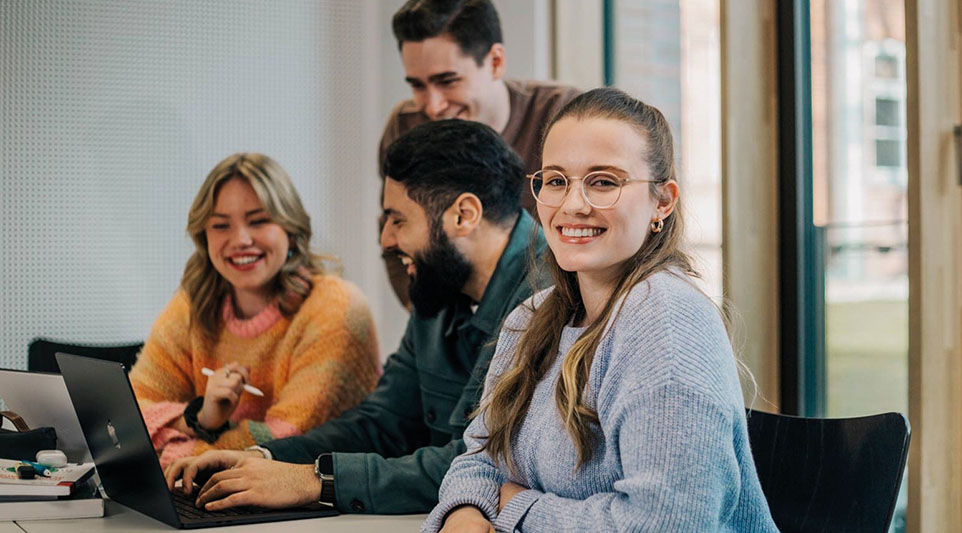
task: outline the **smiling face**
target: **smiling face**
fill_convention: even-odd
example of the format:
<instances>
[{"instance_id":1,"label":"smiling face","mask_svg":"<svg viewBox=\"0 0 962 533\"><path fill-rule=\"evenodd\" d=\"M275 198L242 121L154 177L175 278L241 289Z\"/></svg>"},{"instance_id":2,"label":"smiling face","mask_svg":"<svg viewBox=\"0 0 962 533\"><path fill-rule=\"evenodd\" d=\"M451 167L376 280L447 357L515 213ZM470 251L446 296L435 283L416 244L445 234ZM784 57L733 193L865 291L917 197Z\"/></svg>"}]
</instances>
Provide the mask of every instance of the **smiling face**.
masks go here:
<instances>
[{"instance_id":1,"label":"smiling face","mask_svg":"<svg viewBox=\"0 0 962 533\"><path fill-rule=\"evenodd\" d=\"M549 246L561 269L609 283L615 279L623 263L640 249L650 230L650 223L658 216L657 203L649 192L649 183L631 181L625 184L618 202L612 207L605 209L594 208L586 202L580 191L581 179L570 181L569 191L560 207L549 207L539 203L536 208ZM645 139L628 123L613 119L566 117L554 124L545 140L543 154L543 168L557 170L569 177L581 177L593 171L608 171L619 177L646 180L651 178L648 166L641 156L645 153Z\"/></svg>"},{"instance_id":2,"label":"smiling face","mask_svg":"<svg viewBox=\"0 0 962 533\"><path fill-rule=\"evenodd\" d=\"M207 222L205 230L208 254L214 267L220 275L230 283L238 300L253 298L261 299L265 303L271 298L271 284L286 260L290 243L288 235L282 227L273 221L250 184L244 178L233 178L223 183L216 195L213 213Z\"/></svg>"},{"instance_id":3,"label":"smiling face","mask_svg":"<svg viewBox=\"0 0 962 533\"><path fill-rule=\"evenodd\" d=\"M388 177L384 181L383 204L384 224L381 235L381 249L397 254L412 281L408 291L411 301L418 313L424 316L434 316L445 306L457 299L474 270L474 266L454 244L442 229L433 227L424 208L409 196L403 184Z\"/></svg>"},{"instance_id":4,"label":"smiling face","mask_svg":"<svg viewBox=\"0 0 962 533\"><path fill-rule=\"evenodd\" d=\"M497 81L501 78L500 70L492 63L500 63L499 52L489 53L480 67L472 56L464 54L458 44L448 36L442 35L417 42L405 41L401 48L401 57L405 72L405 79L411 88L414 102L431 120L454 118L481 122L493 127L496 120Z\"/></svg>"},{"instance_id":5,"label":"smiling face","mask_svg":"<svg viewBox=\"0 0 962 533\"><path fill-rule=\"evenodd\" d=\"M406 267L408 276L413 278L416 274L414 259L415 255L427 248L430 237L430 224L425 210L415 201L409 197L403 184L388 177L384 180L383 199L383 212L385 221L381 234L381 249L395 253Z\"/></svg>"}]
</instances>

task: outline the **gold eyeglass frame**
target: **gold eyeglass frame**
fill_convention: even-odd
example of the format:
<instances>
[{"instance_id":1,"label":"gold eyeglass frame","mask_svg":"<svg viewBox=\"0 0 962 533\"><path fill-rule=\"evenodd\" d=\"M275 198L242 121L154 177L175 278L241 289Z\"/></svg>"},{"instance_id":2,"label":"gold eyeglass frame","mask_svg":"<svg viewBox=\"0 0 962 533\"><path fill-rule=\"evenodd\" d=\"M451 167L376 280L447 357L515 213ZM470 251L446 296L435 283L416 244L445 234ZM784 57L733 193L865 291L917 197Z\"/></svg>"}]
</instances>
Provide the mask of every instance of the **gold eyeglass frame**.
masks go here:
<instances>
[{"instance_id":1,"label":"gold eyeglass frame","mask_svg":"<svg viewBox=\"0 0 962 533\"><path fill-rule=\"evenodd\" d=\"M627 177L621 177L613 173L606 171L596 171L588 173L581 177L575 176L568 177L558 170L548 169L543 169L526 175L529 181L529 188L537 203L550 207L560 207L564 202L570 192L573 180L580 180L581 184L580 189L583 200L592 207L598 209L609 209L614 207L620 200L624 186L630 182L653 183L658 183L660 180L649 180ZM618 197L610 204L606 206L599 206L590 200L585 189L585 181L589 178L598 175L602 175L610 178L620 184L618 191ZM566 181L566 188L560 202L556 205L545 202L540 199L534 188L534 179L540 179L544 180L544 177L538 175L546 172L555 173Z\"/></svg>"}]
</instances>

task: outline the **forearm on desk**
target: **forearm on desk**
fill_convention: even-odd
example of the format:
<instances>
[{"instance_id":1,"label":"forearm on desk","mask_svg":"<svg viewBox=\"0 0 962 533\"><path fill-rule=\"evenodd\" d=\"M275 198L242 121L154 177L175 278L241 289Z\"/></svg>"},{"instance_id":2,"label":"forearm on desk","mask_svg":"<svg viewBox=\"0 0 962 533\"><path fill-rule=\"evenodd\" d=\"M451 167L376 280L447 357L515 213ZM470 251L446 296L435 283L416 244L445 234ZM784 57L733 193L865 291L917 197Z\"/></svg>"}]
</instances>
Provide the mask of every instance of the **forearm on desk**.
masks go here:
<instances>
[{"instance_id":1,"label":"forearm on desk","mask_svg":"<svg viewBox=\"0 0 962 533\"><path fill-rule=\"evenodd\" d=\"M386 458L378 454L364 453L334 453L334 482L338 509L344 512L356 513L389 514L427 513L437 504L439 487L454 458L464 452L464 443L460 440L454 440L444 446L439 447L425 446L404 457Z\"/></svg>"}]
</instances>

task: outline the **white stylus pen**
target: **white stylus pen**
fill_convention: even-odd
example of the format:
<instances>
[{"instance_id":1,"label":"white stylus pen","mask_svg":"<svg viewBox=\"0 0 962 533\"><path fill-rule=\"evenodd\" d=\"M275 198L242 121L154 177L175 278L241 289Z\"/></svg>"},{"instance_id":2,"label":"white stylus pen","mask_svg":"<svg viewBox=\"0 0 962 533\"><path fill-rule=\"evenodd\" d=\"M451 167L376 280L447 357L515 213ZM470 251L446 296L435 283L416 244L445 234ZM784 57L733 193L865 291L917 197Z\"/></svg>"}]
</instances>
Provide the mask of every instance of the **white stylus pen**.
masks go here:
<instances>
[{"instance_id":1,"label":"white stylus pen","mask_svg":"<svg viewBox=\"0 0 962 533\"><path fill-rule=\"evenodd\" d=\"M256 396L263 397L264 393L259 389L253 386L248 384L244 384L243 388L248 392ZM214 376L214 371L208 368L204 367L201 371L203 375L208 376Z\"/></svg>"}]
</instances>

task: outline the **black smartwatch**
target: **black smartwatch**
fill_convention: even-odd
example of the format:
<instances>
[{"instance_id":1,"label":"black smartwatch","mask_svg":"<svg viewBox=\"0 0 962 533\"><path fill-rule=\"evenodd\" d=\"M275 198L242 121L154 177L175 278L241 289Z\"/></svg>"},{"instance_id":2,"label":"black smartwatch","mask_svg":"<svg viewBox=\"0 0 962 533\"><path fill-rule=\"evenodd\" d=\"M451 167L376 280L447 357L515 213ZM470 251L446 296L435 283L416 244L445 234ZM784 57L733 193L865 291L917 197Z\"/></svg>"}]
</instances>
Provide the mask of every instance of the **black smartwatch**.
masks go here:
<instances>
[{"instance_id":1,"label":"black smartwatch","mask_svg":"<svg viewBox=\"0 0 962 533\"><path fill-rule=\"evenodd\" d=\"M333 456L330 452L318 456L315 461L314 466L315 474L321 482L321 493L319 503L331 506L336 504L334 485L334 477Z\"/></svg>"},{"instance_id":2,"label":"black smartwatch","mask_svg":"<svg viewBox=\"0 0 962 533\"><path fill-rule=\"evenodd\" d=\"M229 429L229 422L225 422L221 427L211 430L204 427L197 421L197 416L203 405L204 397L197 397L186 405L183 415L185 423L196 435L196 436L209 443L215 442L219 437L223 433Z\"/></svg>"}]
</instances>

